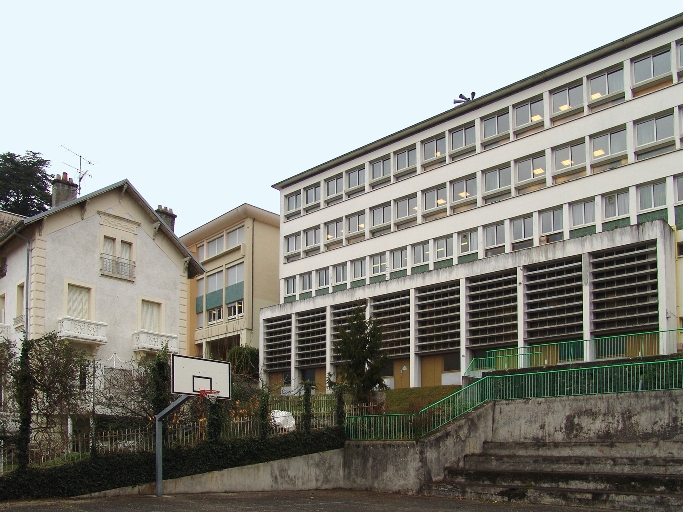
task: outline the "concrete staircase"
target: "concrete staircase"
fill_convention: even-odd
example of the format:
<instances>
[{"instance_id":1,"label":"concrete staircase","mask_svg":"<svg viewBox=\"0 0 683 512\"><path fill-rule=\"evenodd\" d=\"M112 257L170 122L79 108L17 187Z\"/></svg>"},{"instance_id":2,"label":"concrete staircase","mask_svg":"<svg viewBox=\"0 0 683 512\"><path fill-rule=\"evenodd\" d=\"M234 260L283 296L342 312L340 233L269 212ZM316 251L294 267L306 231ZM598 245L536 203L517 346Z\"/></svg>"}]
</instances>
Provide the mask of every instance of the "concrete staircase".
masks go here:
<instances>
[{"instance_id":1,"label":"concrete staircase","mask_svg":"<svg viewBox=\"0 0 683 512\"><path fill-rule=\"evenodd\" d=\"M464 467L446 467L443 480L426 483L422 491L428 495L552 505L580 506L608 509L643 511L660 511L683 510L683 441L670 440L655 442L572 442L546 443L533 442L507 443L485 442L481 453L464 455Z\"/></svg>"}]
</instances>

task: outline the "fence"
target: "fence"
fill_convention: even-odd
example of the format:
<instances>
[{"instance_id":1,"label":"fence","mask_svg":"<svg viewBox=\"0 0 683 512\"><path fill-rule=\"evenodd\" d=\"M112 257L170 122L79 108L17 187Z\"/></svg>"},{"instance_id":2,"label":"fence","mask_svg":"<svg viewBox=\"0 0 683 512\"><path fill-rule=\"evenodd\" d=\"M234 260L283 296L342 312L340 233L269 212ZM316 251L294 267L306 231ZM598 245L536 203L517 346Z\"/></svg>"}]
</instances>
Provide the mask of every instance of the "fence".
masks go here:
<instances>
[{"instance_id":1,"label":"fence","mask_svg":"<svg viewBox=\"0 0 683 512\"><path fill-rule=\"evenodd\" d=\"M362 440L411 440L424 436L457 418L486 401L590 395L675 389L683 389L683 359L671 359L666 361L643 362L584 368L573 368L541 372L494 376L487 376L421 410L418 414L357 416L347 417L346 432L349 439Z\"/></svg>"},{"instance_id":2,"label":"fence","mask_svg":"<svg viewBox=\"0 0 683 512\"><path fill-rule=\"evenodd\" d=\"M463 374L469 377L481 377L485 371L540 367L584 362L586 350L593 354L595 361L623 358L635 358L676 352L683 342L683 329L669 330L627 334L589 339L514 347L487 351L486 356L473 359Z\"/></svg>"}]
</instances>

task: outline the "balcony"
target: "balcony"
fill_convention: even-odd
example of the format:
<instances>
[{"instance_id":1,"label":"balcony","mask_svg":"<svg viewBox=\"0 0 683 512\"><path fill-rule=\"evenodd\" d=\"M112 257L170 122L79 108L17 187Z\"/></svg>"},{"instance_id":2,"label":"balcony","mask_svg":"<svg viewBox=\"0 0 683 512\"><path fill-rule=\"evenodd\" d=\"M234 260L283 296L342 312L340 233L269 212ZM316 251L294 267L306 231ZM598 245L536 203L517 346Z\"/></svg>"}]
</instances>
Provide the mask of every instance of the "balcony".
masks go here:
<instances>
[{"instance_id":1,"label":"balcony","mask_svg":"<svg viewBox=\"0 0 683 512\"><path fill-rule=\"evenodd\" d=\"M7 324L0 324L0 340L7 339L9 339L11 330L11 326Z\"/></svg>"},{"instance_id":2,"label":"balcony","mask_svg":"<svg viewBox=\"0 0 683 512\"><path fill-rule=\"evenodd\" d=\"M98 322L90 320L71 318L73 317L64 317L58 319L57 333L59 337L67 339L74 342L100 345L107 343L107 324L103 322Z\"/></svg>"},{"instance_id":3,"label":"balcony","mask_svg":"<svg viewBox=\"0 0 683 512\"><path fill-rule=\"evenodd\" d=\"M25 327L25 315L21 315L14 318L12 324L14 329L18 331L21 330Z\"/></svg>"},{"instance_id":4,"label":"balcony","mask_svg":"<svg viewBox=\"0 0 683 512\"><path fill-rule=\"evenodd\" d=\"M100 271L101 275L123 279L131 281L135 281L135 262L131 260L117 257L105 254L101 254L101 267Z\"/></svg>"},{"instance_id":5,"label":"balcony","mask_svg":"<svg viewBox=\"0 0 683 512\"><path fill-rule=\"evenodd\" d=\"M174 335L158 333L144 330L141 330L133 333L133 351L154 352L161 351L164 345L168 345L168 353L179 353L179 348L178 337Z\"/></svg>"}]
</instances>

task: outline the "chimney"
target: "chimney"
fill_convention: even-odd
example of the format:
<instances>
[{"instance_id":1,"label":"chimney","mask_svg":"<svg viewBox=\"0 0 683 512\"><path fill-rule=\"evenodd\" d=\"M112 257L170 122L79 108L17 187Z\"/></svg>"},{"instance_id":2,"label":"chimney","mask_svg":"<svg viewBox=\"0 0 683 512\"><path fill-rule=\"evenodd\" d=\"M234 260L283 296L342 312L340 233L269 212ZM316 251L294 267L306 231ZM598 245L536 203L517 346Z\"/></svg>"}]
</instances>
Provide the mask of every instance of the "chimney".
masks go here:
<instances>
[{"instance_id":1,"label":"chimney","mask_svg":"<svg viewBox=\"0 0 683 512\"><path fill-rule=\"evenodd\" d=\"M56 174L52 182L52 206L53 208L67 202L77 198L78 186L71 177L70 179L65 171L62 175Z\"/></svg>"},{"instance_id":2,"label":"chimney","mask_svg":"<svg viewBox=\"0 0 683 512\"><path fill-rule=\"evenodd\" d=\"M174 214L172 209L161 205L159 205L156 211L158 215L167 226L173 231L174 231L175 220L178 215Z\"/></svg>"}]
</instances>

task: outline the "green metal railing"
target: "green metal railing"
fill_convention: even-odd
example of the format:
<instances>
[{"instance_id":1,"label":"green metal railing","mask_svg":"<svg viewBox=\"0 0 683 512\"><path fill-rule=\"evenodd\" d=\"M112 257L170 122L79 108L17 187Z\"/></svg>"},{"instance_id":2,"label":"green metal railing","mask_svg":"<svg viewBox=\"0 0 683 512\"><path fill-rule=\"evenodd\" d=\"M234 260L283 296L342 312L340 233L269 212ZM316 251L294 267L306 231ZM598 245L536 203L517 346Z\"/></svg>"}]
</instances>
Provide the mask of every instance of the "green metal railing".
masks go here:
<instances>
[{"instance_id":1,"label":"green metal railing","mask_svg":"<svg viewBox=\"0 0 683 512\"><path fill-rule=\"evenodd\" d=\"M508 375L486 376L423 409L417 414L360 416L347 416L346 431L348 438L356 440L415 440L456 419L484 402L495 400L509 400L531 398L543 398L676 389L683 389L683 357L661 361L642 362L605 366L566 369Z\"/></svg>"},{"instance_id":2,"label":"green metal railing","mask_svg":"<svg viewBox=\"0 0 683 512\"><path fill-rule=\"evenodd\" d=\"M579 362L584 361L585 349L593 352L595 361L622 358L635 358L676 352L677 346L683 342L683 329L655 331L579 340L506 348L487 351L486 356L472 359L463 375L480 377L484 371L488 371L549 366Z\"/></svg>"}]
</instances>

